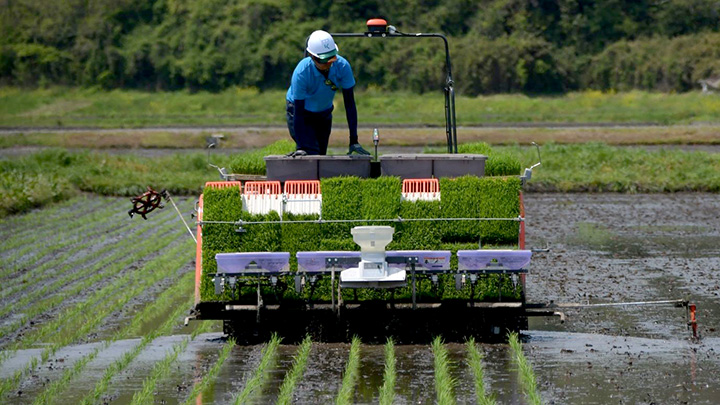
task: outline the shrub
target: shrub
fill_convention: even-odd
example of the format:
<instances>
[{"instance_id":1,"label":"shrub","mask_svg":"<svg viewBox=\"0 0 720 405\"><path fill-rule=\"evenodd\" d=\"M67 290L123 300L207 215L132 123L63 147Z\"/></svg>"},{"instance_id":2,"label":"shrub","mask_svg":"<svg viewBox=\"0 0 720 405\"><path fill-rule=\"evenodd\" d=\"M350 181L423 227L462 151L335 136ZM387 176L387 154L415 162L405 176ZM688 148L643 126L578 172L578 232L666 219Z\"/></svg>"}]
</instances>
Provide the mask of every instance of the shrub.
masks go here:
<instances>
[{"instance_id":1,"label":"shrub","mask_svg":"<svg viewBox=\"0 0 720 405\"><path fill-rule=\"evenodd\" d=\"M74 194L75 190L66 179L53 174L31 174L16 170L9 171L0 173L0 218L9 215L26 212L33 208L39 207L48 203L60 201L65 199Z\"/></svg>"},{"instance_id":2,"label":"shrub","mask_svg":"<svg viewBox=\"0 0 720 405\"><path fill-rule=\"evenodd\" d=\"M665 91L686 91L699 88L697 81L720 73L720 33L703 33L670 38L653 37L631 41L619 41L607 47L604 51L593 57L583 78L584 86L595 89L624 91L632 89L660 90Z\"/></svg>"}]
</instances>

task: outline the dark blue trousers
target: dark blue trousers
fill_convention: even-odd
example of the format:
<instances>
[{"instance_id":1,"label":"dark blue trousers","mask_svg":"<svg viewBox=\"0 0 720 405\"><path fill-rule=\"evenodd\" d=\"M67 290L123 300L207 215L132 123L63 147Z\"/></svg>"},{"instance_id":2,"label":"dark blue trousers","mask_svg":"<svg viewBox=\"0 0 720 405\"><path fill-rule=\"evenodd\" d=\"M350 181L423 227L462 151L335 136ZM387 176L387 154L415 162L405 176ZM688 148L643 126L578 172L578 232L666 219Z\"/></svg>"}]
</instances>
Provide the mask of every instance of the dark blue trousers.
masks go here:
<instances>
[{"instance_id":1,"label":"dark blue trousers","mask_svg":"<svg viewBox=\"0 0 720 405\"><path fill-rule=\"evenodd\" d=\"M314 112L304 111L304 125L296 134L295 127L295 104L287 100L286 105L286 113L288 130L298 149L302 149L310 155L326 155L330 135L332 126L332 114L333 108L319 112Z\"/></svg>"}]
</instances>

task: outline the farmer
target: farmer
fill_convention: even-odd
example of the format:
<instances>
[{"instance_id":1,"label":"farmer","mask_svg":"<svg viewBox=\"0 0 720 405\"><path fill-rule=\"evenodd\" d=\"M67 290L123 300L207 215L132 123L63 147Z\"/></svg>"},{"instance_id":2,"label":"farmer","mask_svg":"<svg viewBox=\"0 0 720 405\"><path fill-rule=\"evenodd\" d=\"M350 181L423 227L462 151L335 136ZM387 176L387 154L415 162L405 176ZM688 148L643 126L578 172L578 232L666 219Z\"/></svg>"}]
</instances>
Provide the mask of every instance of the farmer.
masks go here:
<instances>
[{"instance_id":1,"label":"farmer","mask_svg":"<svg viewBox=\"0 0 720 405\"><path fill-rule=\"evenodd\" d=\"M358 142L357 129L357 112L354 96L355 79L349 62L338 54L338 48L330 34L321 30L313 32L309 37L306 50L309 55L300 61L293 72L291 84L286 96L286 108L288 128L291 136L296 144L296 150L288 156L319 155L326 155L332 122L333 101L336 91L342 90L349 131L349 154L356 153L364 155L370 155Z\"/></svg>"}]
</instances>

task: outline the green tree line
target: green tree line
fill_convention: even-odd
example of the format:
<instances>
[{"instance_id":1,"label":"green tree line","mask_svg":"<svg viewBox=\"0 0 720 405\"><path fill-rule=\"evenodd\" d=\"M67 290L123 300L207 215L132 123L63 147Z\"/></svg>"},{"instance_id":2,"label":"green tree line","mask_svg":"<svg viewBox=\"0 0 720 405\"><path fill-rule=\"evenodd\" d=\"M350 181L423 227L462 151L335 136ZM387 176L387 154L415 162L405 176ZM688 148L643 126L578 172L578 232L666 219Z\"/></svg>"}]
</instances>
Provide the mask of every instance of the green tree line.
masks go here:
<instances>
[{"instance_id":1,"label":"green tree line","mask_svg":"<svg viewBox=\"0 0 720 405\"><path fill-rule=\"evenodd\" d=\"M458 93L466 95L513 92L550 93L581 89L621 90L635 88L668 91L686 91L697 87L697 80L720 74L720 0L279 0L0 0L0 84L25 86L72 85L159 90L218 90L232 86L266 88L285 88L296 63L303 56L304 40L315 28L336 32L363 32L367 18L383 17L403 32L440 32L449 36L454 76ZM351 61L360 86L377 86L384 89L423 92L441 89L444 81L444 52L441 40L341 38L337 40L341 53Z\"/></svg>"}]
</instances>

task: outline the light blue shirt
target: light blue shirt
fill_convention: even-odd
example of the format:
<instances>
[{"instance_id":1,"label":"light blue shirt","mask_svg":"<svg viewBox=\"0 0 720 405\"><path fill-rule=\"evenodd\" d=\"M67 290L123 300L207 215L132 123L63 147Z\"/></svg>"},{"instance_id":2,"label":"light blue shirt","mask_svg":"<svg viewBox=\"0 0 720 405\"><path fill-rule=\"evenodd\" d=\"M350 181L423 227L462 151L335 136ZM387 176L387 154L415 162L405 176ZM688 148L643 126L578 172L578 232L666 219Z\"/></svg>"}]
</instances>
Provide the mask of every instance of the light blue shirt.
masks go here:
<instances>
[{"instance_id":1,"label":"light blue shirt","mask_svg":"<svg viewBox=\"0 0 720 405\"><path fill-rule=\"evenodd\" d=\"M321 72L315 67L314 63L310 57L306 57L299 62L294 71L292 77L291 85L287 92L286 99L292 102L295 100L305 100L305 109L312 112L318 112L327 110L332 107L333 99L335 94L330 85L325 84L325 78ZM355 86L355 81L351 67L348 61L338 54L337 61L332 64L329 70L328 77L335 85L339 89L347 89Z\"/></svg>"}]
</instances>

